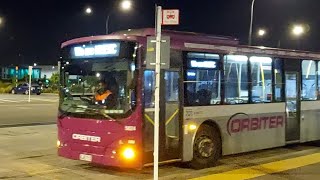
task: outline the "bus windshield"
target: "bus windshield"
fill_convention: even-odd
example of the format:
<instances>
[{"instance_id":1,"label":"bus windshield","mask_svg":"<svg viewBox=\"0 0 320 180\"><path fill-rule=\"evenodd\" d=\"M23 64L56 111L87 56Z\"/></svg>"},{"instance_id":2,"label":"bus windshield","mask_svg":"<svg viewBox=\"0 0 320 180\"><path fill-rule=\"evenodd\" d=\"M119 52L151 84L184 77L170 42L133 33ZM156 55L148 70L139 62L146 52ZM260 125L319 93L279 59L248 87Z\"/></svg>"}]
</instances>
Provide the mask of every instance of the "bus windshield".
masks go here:
<instances>
[{"instance_id":1,"label":"bus windshield","mask_svg":"<svg viewBox=\"0 0 320 180\"><path fill-rule=\"evenodd\" d=\"M134 84L135 72L135 62L134 57L131 53L131 57L114 57L94 58L94 57L78 59L73 59L65 60L61 70L61 82L62 86L60 96L60 115L65 117L65 115L83 118L106 119L114 119L123 118L131 114L135 104L135 88Z\"/></svg>"}]
</instances>

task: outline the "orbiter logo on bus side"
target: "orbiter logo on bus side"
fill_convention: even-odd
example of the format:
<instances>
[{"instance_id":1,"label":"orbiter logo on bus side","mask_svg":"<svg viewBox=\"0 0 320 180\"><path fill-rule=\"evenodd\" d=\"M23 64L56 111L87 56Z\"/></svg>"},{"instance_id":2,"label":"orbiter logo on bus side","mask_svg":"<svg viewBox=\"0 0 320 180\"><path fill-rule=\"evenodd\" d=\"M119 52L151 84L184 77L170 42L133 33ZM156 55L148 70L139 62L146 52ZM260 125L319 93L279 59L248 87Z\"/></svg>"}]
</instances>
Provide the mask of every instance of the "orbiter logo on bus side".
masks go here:
<instances>
[{"instance_id":1,"label":"orbiter logo on bus side","mask_svg":"<svg viewBox=\"0 0 320 180\"><path fill-rule=\"evenodd\" d=\"M271 129L276 128L284 127L285 124L285 120L283 116L268 116L256 117L250 118L247 114L243 113L238 113L232 116L231 116L227 124L227 128L228 132L229 135L238 133L254 131L259 130ZM244 118L242 117L247 116Z\"/></svg>"}]
</instances>

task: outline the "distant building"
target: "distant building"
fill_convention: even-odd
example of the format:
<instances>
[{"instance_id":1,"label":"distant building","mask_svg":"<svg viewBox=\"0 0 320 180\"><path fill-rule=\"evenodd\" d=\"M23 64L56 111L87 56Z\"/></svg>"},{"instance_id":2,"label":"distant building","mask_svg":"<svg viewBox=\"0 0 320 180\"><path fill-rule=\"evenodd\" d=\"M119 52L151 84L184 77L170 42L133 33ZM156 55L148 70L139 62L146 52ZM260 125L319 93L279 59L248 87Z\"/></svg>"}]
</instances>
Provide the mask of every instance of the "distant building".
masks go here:
<instances>
[{"instance_id":1,"label":"distant building","mask_svg":"<svg viewBox=\"0 0 320 180\"><path fill-rule=\"evenodd\" d=\"M39 68L41 70L40 77L43 78L44 78L45 75L47 79L50 79L53 73L58 73L58 66L42 65L37 65L36 68Z\"/></svg>"},{"instance_id":2,"label":"distant building","mask_svg":"<svg viewBox=\"0 0 320 180\"><path fill-rule=\"evenodd\" d=\"M9 66L5 67L2 67L1 70L1 79L10 79L16 77L21 80L27 76L28 76L28 66ZM52 66L46 65L42 66L40 65L36 65L38 66L34 66L32 72L32 79L42 79L46 76L47 80L48 79L53 75L51 74L58 72L58 68L59 67L50 65Z\"/></svg>"}]
</instances>

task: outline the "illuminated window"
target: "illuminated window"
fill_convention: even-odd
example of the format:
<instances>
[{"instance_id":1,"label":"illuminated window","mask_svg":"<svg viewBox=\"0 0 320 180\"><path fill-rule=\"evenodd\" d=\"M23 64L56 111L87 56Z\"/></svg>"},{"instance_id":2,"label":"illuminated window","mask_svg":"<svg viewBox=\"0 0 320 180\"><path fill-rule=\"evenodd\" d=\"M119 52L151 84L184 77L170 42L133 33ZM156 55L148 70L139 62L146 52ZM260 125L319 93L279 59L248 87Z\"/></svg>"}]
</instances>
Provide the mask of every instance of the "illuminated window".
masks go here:
<instances>
[{"instance_id":1,"label":"illuminated window","mask_svg":"<svg viewBox=\"0 0 320 180\"><path fill-rule=\"evenodd\" d=\"M283 60L278 58L274 59L274 94L275 92L274 97L275 97L274 101L279 102L283 102L284 100L284 91L283 74Z\"/></svg>"},{"instance_id":2,"label":"illuminated window","mask_svg":"<svg viewBox=\"0 0 320 180\"><path fill-rule=\"evenodd\" d=\"M225 103L228 104L237 104L248 103L248 57L243 55L227 55L225 56L224 56L225 88Z\"/></svg>"},{"instance_id":3,"label":"illuminated window","mask_svg":"<svg viewBox=\"0 0 320 180\"><path fill-rule=\"evenodd\" d=\"M315 100L317 99L316 86L316 65L315 61L309 60L303 60L302 63L302 86L301 99L304 100Z\"/></svg>"},{"instance_id":4,"label":"illuminated window","mask_svg":"<svg viewBox=\"0 0 320 180\"><path fill-rule=\"evenodd\" d=\"M205 105L220 104L221 98L221 72L219 67L220 57L218 54L200 53L187 53L187 69L185 73L185 79L184 83L185 91L185 104L188 106L198 106Z\"/></svg>"},{"instance_id":5,"label":"illuminated window","mask_svg":"<svg viewBox=\"0 0 320 180\"><path fill-rule=\"evenodd\" d=\"M320 97L320 61L317 62L318 66L318 72L317 70L318 74L318 98L319 96L318 100Z\"/></svg>"},{"instance_id":6,"label":"illuminated window","mask_svg":"<svg viewBox=\"0 0 320 180\"><path fill-rule=\"evenodd\" d=\"M253 56L248 60L250 61L251 69L251 79L252 83L251 96L252 103L256 103L271 102L272 100L272 59L269 57L263 57Z\"/></svg>"}]
</instances>

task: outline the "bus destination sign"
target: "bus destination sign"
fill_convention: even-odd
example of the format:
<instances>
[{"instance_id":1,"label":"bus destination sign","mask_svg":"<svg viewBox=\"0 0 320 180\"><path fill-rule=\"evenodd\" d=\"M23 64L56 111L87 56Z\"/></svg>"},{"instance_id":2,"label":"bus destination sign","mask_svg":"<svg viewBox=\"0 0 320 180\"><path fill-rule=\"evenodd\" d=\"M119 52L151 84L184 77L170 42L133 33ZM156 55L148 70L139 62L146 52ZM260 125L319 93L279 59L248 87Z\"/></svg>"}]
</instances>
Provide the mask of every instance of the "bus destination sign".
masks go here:
<instances>
[{"instance_id":1,"label":"bus destination sign","mask_svg":"<svg viewBox=\"0 0 320 180\"><path fill-rule=\"evenodd\" d=\"M76 46L71 49L71 54L73 58L85 58L104 57L115 57L119 56L120 48L120 43L102 43L104 44L99 44Z\"/></svg>"}]
</instances>

